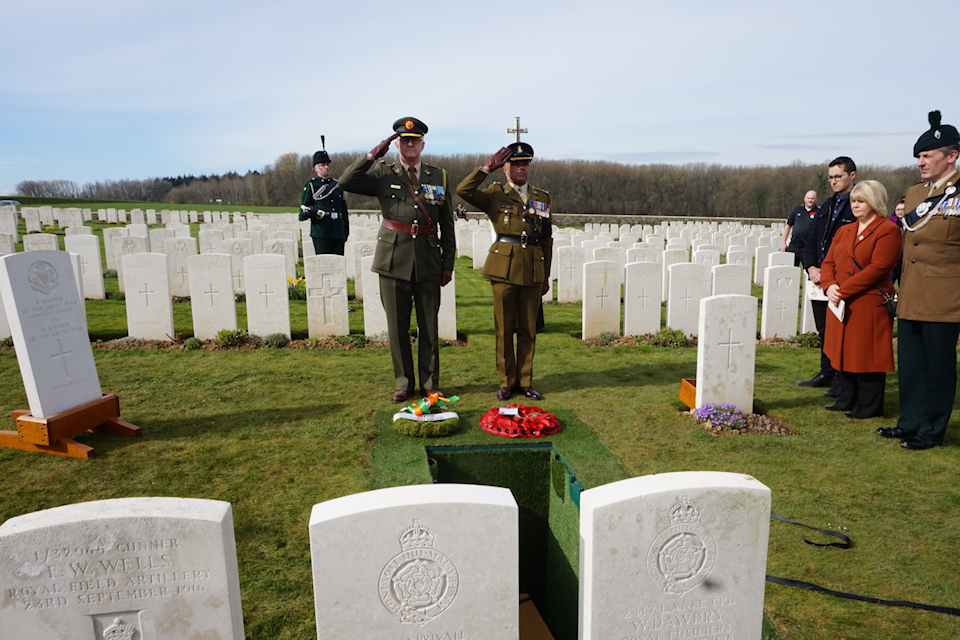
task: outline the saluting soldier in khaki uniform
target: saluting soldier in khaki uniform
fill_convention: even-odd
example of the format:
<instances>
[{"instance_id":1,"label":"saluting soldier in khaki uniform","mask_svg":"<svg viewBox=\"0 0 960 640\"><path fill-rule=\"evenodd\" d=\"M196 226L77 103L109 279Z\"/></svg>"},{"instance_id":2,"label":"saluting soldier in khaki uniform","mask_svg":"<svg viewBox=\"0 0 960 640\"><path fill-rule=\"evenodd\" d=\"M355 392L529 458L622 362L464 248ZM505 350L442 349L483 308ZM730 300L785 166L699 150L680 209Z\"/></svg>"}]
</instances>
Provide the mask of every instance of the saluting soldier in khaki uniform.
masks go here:
<instances>
[{"instance_id":1,"label":"saluting soldier in khaki uniform","mask_svg":"<svg viewBox=\"0 0 960 640\"><path fill-rule=\"evenodd\" d=\"M391 399L394 403L406 402L414 390L414 373L409 331L411 309L415 305L418 327L418 370L420 387L425 396L439 392L439 353L438 312L440 304L440 287L449 283L452 278L455 254L455 239L451 203L447 191L447 175L444 170L421 162L420 157L428 127L416 118L401 118L393 124L394 133L348 167L340 177L340 185L345 191L378 197L383 218L371 270L380 274L380 292L387 318L396 389ZM384 155L394 139L400 155L399 162L376 161Z\"/></svg>"},{"instance_id":2,"label":"saluting soldier in khaki uniform","mask_svg":"<svg viewBox=\"0 0 960 640\"><path fill-rule=\"evenodd\" d=\"M960 335L960 183L960 173L956 168L960 147L960 132L953 125L942 125L940 111L929 113L930 129L919 138L914 148L922 181L908 190L905 196L902 272L897 304L900 405L900 417L896 427L879 428L877 432L884 437L901 439L901 447L913 450L928 449L942 444L957 392L957 342Z\"/></svg>"},{"instance_id":3,"label":"saluting soldier in khaki uniform","mask_svg":"<svg viewBox=\"0 0 960 640\"><path fill-rule=\"evenodd\" d=\"M540 400L543 396L532 387L537 317L541 299L548 289L553 245L549 194L528 184L530 164L534 155L532 146L521 141L500 150L463 180L457 188L458 195L487 214L497 235L487 254L482 273L492 284L496 336L496 358L500 387L497 395L499 400L508 400L516 390L529 399ZM507 178L507 184L495 183L483 190L479 189L488 175L502 166ZM517 332L517 346L514 354L513 332Z\"/></svg>"}]
</instances>

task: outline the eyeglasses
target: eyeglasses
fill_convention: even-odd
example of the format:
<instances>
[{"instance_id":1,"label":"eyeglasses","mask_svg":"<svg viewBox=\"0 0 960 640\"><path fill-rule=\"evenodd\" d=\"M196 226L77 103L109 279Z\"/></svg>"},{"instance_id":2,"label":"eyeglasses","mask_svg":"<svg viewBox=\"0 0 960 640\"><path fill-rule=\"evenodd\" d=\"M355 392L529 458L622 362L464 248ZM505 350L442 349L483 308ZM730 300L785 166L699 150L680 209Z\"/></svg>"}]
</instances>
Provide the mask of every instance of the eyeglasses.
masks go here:
<instances>
[{"instance_id":1,"label":"eyeglasses","mask_svg":"<svg viewBox=\"0 0 960 640\"><path fill-rule=\"evenodd\" d=\"M840 174L838 175L828 175L827 177L828 181L834 181L839 180L849 174Z\"/></svg>"}]
</instances>

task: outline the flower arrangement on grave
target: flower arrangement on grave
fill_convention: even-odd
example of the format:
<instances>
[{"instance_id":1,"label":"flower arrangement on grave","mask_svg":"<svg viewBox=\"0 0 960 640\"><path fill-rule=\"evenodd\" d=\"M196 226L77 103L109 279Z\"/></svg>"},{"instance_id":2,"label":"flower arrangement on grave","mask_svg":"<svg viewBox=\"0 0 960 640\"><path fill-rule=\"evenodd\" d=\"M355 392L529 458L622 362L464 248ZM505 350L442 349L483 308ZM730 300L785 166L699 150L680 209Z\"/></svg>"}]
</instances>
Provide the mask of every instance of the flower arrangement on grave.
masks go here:
<instances>
[{"instance_id":1,"label":"flower arrangement on grave","mask_svg":"<svg viewBox=\"0 0 960 640\"><path fill-rule=\"evenodd\" d=\"M694 411L694 416L700 424L708 422L721 430L727 430L742 429L747 426L747 418L745 413L733 404L727 403L704 403Z\"/></svg>"},{"instance_id":2,"label":"flower arrangement on grave","mask_svg":"<svg viewBox=\"0 0 960 640\"><path fill-rule=\"evenodd\" d=\"M288 285L288 298L291 300L306 300L307 295L306 286L306 281L304 277L299 277L295 279L292 277L287 277Z\"/></svg>"},{"instance_id":3,"label":"flower arrangement on grave","mask_svg":"<svg viewBox=\"0 0 960 640\"><path fill-rule=\"evenodd\" d=\"M479 426L486 431L499 436L516 438L525 437L542 437L552 435L558 432L561 428L555 415L535 406L514 404L506 407L495 407L491 409L480 419Z\"/></svg>"},{"instance_id":4,"label":"flower arrangement on grave","mask_svg":"<svg viewBox=\"0 0 960 640\"><path fill-rule=\"evenodd\" d=\"M448 398L435 393L419 401L402 408L393 418L393 424L398 433L418 437L443 437L456 432L460 427L460 419L458 414L446 409L449 404L458 400L457 395Z\"/></svg>"}]
</instances>

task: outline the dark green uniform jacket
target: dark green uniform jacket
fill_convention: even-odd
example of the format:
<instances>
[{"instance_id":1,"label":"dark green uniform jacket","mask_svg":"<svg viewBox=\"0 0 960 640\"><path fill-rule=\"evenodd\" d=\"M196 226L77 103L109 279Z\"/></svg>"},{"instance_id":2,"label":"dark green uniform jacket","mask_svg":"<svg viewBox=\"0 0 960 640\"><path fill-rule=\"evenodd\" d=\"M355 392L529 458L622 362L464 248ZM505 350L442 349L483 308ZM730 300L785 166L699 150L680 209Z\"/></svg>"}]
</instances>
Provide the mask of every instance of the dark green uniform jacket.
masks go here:
<instances>
[{"instance_id":1,"label":"dark green uniform jacket","mask_svg":"<svg viewBox=\"0 0 960 640\"><path fill-rule=\"evenodd\" d=\"M418 234L415 239L411 234L383 227L379 229L372 270L380 275L402 280L411 280L415 266L417 281L440 280L442 270L453 270L456 250L451 200L447 191L445 170L423 163L420 172L420 185L429 185L428 189L420 188L417 193L426 207L433 223L438 229L438 235ZM384 219L407 224L428 225L426 218L415 205L413 197L407 189L412 184L399 161L388 164L383 160L371 161L362 155L345 170L340 179L340 184L346 191L378 198Z\"/></svg>"},{"instance_id":2,"label":"dark green uniform jacket","mask_svg":"<svg viewBox=\"0 0 960 640\"><path fill-rule=\"evenodd\" d=\"M345 195L335 179L315 177L305 182L301 196L301 210L299 216L300 221L311 219L310 237L328 240L346 240L349 235L349 226L348 213ZM308 213L303 207L318 209L317 213Z\"/></svg>"}]
</instances>

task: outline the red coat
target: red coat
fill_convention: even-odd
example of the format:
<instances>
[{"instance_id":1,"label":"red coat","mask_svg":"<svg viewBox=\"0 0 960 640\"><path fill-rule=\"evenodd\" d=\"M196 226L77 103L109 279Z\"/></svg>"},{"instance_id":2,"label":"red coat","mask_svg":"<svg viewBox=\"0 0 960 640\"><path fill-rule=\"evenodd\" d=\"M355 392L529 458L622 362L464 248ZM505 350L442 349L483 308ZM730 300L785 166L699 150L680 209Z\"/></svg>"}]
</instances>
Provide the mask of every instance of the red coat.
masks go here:
<instances>
[{"instance_id":1,"label":"red coat","mask_svg":"<svg viewBox=\"0 0 960 640\"><path fill-rule=\"evenodd\" d=\"M843 226L837 231L830 249L822 265L821 286L825 292L833 283L838 285L846 307L843 323L828 309L824 340L824 351L835 369L851 373L890 372L895 370L892 343L893 321L882 304L883 298L878 290L877 285L889 293L895 292L889 276L901 252L901 232L897 225L877 216L861 234L856 222ZM863 269L858 268L854 262L854 256Z\"/></svg>"}]
</instances>

